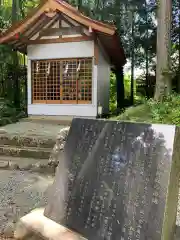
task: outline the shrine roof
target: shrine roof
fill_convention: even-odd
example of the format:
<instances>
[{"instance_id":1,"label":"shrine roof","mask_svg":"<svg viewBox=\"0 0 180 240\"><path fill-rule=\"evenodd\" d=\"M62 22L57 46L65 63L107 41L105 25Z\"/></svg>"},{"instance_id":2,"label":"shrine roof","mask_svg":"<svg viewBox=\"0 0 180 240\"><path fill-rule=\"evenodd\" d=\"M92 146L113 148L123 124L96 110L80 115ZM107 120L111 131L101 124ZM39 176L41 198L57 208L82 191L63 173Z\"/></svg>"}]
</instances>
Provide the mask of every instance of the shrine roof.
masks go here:
<instances>
[{"instance_id":1,"label":"shrine roof","mask_svg":"<svg viewBox=\"0 0 180 240\"><path fill-rule=\"evenodd\" d=\"M66 2L62 0L43 0L39 6L31 11L25 19L14 24L8 29L4 32L0 34L0 44L7 44L13 46L13 48L21 52L26 53L27 51L27 46L32 44L32 41L36 44L36 40L30 40L34 35L38 33L43 27L47 27L54 22L57 21L61 14L62 14L75 21L82 26L87 28L91 30L93 38L95 36L100 42L109 57L111 63L117 67L123 66L126 62L126 58L121 42L120 36L118 35L117 28L113 25L104 23L90 18L86 16L77 9ZM42 42L41 41L37 41L37 44ZM88 40L88 36L87 39L85 37L84 39ZM52 38L50 42L53 42Z\"/></svg>"}]
</instances>

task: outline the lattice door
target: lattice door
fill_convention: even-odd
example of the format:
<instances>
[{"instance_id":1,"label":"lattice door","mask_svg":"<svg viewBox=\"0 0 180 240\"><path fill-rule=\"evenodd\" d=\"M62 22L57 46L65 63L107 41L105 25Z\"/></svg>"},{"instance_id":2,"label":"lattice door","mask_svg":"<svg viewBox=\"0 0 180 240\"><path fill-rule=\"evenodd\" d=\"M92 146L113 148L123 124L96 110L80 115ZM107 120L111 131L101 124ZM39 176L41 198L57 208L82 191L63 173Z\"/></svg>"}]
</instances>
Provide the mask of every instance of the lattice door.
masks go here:
<instances>
[{"instance_id":1,"label":"lattice door","mask_svg":"<svg viewBox=\"0 0 180 240\"><path fill-rule=\"evenodd\" d=\"M58 60L53 60L48 62L47 63L47 81L46 79L47 87L47 103L54 103L52 104L58 103L56 104L60 103L61 99L61 88L62 88L60 83L61 81L61 76L62 72L61 67L61 62Z\"/></svg>"},{"instance_id":2,"label":"lattice door","mask_svg":"<svg viewBox=\"0 0 180 240\"><path fill-rule=\"evenodd\" d=\"M71 59L73 60L63 60L62 63L63 68L62 85L62 103L77 103L77 60Z\"/></svg>"},{"instance_id":3,"label":"lattice door","mask_svg":"<svg viewBox=\"0 0 180 240\"><path fill-rule=\"evenodd\" d=\"M32 97L33 103L46 103L47 98L46 87L46 76L45 72L47 67L45 61L32 61L31 69L32 73L32 89L33 89L32 93Z\"/></svg>"},{"instance_id":4,"label":"lattice door","mask_svg":"<svg viewBox=\"0 0 180 240\"><path fill-rule=\"evenodd\" d=\"M92 59L81 59L78 64L79 69L78 74L78 103L91 103L92 99Z\"/></svg>"},{"instance_id":5,"label":"lattice door","mask_svg":"<svg viewBox=\"0 0 180 240\"><path fill-rule=\"evenodd\" d=\"M88 58L86 59L76 59L54 60L48 60L32 61L32 76L33 98L33 103L50 103L55 104L55 103L59 104L60 103L65 104L69 103L76 104L91 103L92 99L92 59Z\"/></svg>"},{"instance_id":6,"label":"lattice door","mask_svg":"<svg viewBox=\"0 0 180 240\"><path fill-rule=\"evenodd\" d=\"M73 103L91 103L92 99L92 59L73 59L71 60L64 60L63 63L63 82L62 87L63 91L62 96L63 94L63 102L66 103L66 102Z\"/></svg>"}]
</instances>

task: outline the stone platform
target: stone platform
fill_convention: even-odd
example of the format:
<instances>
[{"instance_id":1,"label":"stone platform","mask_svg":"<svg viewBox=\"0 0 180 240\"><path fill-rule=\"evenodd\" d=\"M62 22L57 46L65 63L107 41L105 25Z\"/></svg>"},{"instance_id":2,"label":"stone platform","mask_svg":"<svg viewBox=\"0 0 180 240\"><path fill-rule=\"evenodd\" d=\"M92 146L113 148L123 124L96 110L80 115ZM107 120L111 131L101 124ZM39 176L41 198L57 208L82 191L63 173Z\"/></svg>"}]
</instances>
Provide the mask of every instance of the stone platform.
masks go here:
<instances>
[{"instance_id":1,"label":"stone platform","mask_svg":"<svg viewBox=\"0 0 180 240\"><path fill-rule=\"evenodd\" d=\"M27 118L21 119L21 122L30 122L39 123L43 124L41 123L47 124L45 123L53 124L64 125L69 126L71 124L73 117L74 116L49 116L35 115L31 115Z\"/></svg>"},{"instance_id":2,"label":"stone platform","mask_svg":"<svg viewBox=\"0 0 180 240\"><path fill-rule=\"evenodd\" d=\"M56 142L56 138L58 133L65 125L60 125L56 122L52 123L41 122L25 121L21 121L17 123L11 124L0 128L0 156L13 157L23 158L44 159L49 159L50 154Z\"/></svg>"}]
</instances>

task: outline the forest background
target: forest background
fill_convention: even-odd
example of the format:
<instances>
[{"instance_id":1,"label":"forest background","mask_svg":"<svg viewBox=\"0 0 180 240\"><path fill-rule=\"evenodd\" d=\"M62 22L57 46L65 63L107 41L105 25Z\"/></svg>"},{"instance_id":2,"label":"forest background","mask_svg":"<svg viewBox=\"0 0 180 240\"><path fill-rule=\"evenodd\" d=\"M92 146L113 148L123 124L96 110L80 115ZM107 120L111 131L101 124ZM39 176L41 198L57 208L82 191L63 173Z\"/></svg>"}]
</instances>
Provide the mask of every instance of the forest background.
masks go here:
<instances>
[{"instance_id":1,"label":"forest background","mask_svg":"<svg viewBox=\"0 0 180 240\"><path fill-rule=\"evenodd\" d=\"M153 0L68 0L69 3L79 8L80 11L94 19L100 20L104 22L115 24L118 30L127 59L127 64L124 69L124 90L123 103L121 109L117 109L117 95L116 79L113 72L111 73L110 106L110 117L123 120L147 122L153 122L175 124L180 125L180 27L180 0L172 0L172 5L165 6L167 1L160 0L161 4L157 5L157 1ZM0 125L4 125L18 120L18 119L27 115L27 79L26 56L19 53L14 52L11 47L0 45ZM35 7L39 4L40 0L0 0L0 31L3 32L9 27L17 21L22 19ZM168 21L171 28L167 33L171 37L168 39L170 48L168 52L169 56L167 64L168 69L164 69L164 78L158 78L157 67L157 50L164 47L162 43L158 42L158 21L162 16L162 10L171 12L171 17ZM163 91L158 91L159 86L163 87Z\"/></svg>"}]
</instances>

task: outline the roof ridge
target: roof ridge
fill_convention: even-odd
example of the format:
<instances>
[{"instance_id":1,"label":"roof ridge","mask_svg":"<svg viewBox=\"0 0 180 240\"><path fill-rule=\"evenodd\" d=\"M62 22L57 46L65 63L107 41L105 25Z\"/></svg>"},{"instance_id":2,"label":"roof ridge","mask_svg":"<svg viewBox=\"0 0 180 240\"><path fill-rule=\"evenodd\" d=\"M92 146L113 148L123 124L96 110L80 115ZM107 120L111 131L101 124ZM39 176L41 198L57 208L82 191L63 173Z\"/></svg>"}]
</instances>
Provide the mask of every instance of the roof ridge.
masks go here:
<instances>
[{"instance_id":1,"label":"roof ridge","mask_svg":"<svg viewBox=\"0 0 180 240\"><path fill-rule=\"evenodd\" d=\"M65 7L73 11L74 11L74 13L79 15L87 19L88 20L90 20L94 22L95 23L100 24L105 27L107 27L113 30L116 30L117 29L115 25L108 24L98 20L93 19L85 15L79 10L75 7L74 7L67 2L63 0L52 0L54 1L60 4L61 4Z\"/></svg>"}]
</instances>

